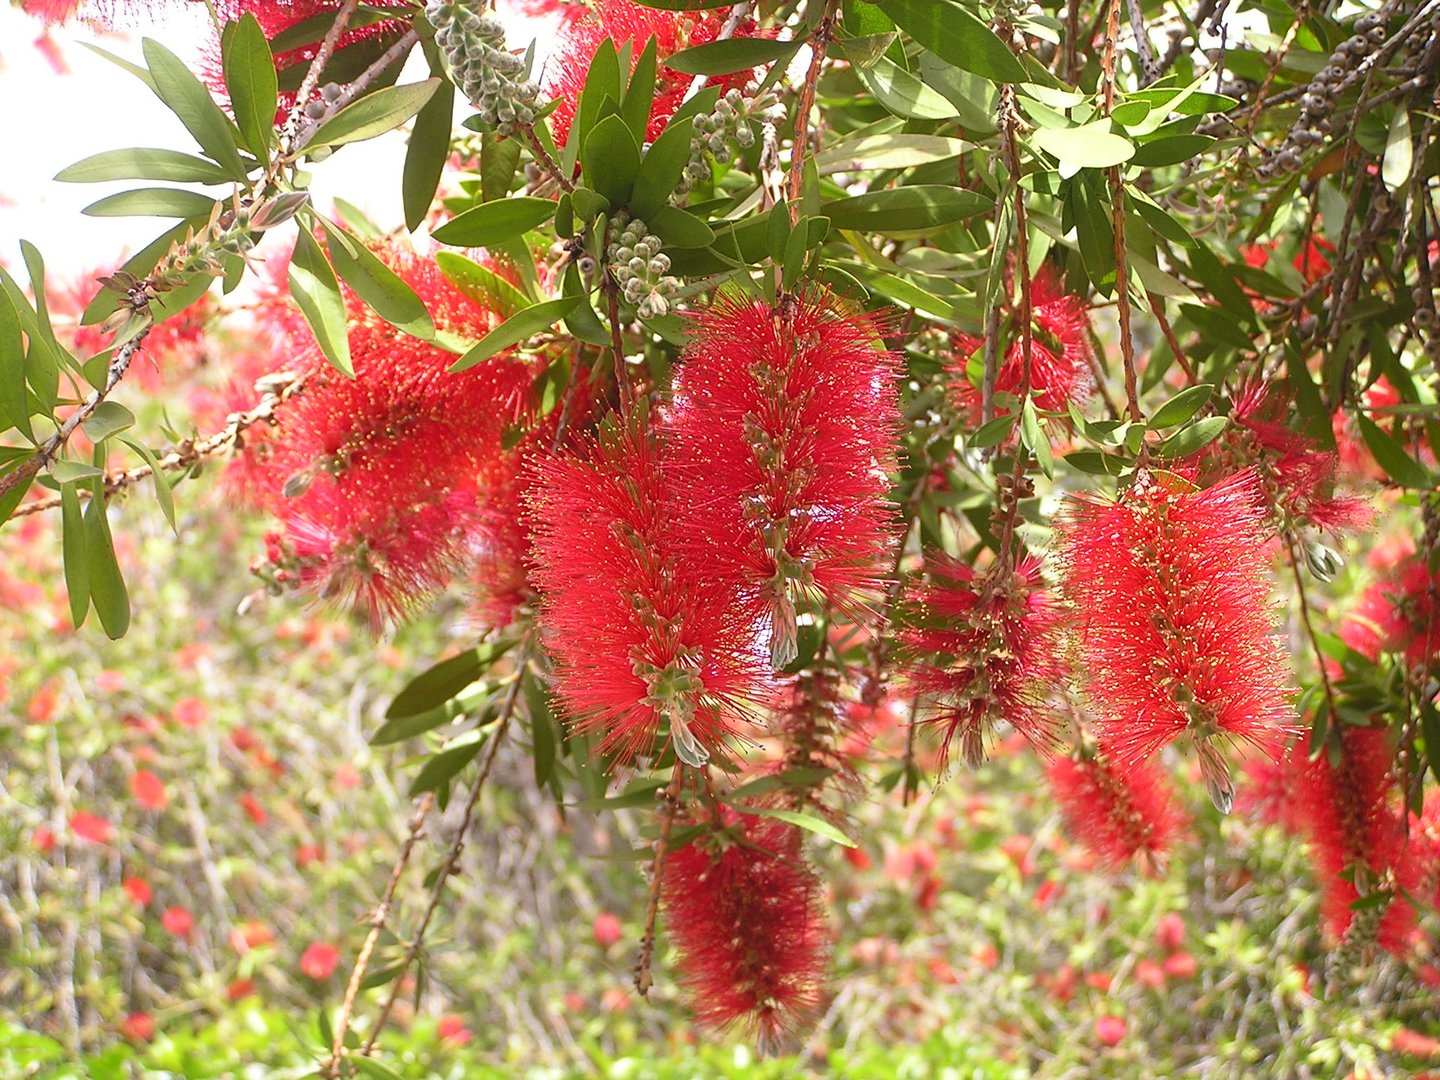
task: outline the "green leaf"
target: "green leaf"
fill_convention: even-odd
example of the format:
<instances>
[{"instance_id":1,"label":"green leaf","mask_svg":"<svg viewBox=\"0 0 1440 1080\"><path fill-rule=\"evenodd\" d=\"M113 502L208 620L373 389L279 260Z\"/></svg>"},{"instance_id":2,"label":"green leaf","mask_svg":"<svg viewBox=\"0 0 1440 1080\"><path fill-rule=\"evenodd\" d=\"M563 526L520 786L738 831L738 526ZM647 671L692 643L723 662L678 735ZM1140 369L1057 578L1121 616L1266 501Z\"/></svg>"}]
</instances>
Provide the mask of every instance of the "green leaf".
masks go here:
<instances>
[{"instance_id":1,"label":"green leaf","mask_svg":"<svg viewBox=\"0 0 1440 1080\"><path fill-rule=\"evenodd\" d=\"M390 745L438 728L465 714L475 711L487 696L484 683L466 689L450 700L434 708L413 715L386 721L370 738L369 743L374 746Z\"/></svg>"},{"instance_id":2,"label":"green leaf","mask_svg":"<svg viewBox=\"0 0 1440 1080\"><path fill-rule=\"evenodd\" d=\"M984 424L966 439L966 446L972 448L986 448L999 445L1007 439L1014 428L1018 418L1015 414L1009 413L992 419Z\"/></svg>"},{"instance_id":3,"label":"green leaf","mask_svg":"<svg viewBox=\"0 0 1440 1080\"><path fill-rule=\"evenodd\" d=\"M628 87L621 105L620 113L638 144L645 143L654 96L657 67L657 39L651 35L632 71Z\"/></svg>"},{"instance_id":4,"label":"green leaf","mask_svg":"<svg viewBox=\"0 0 1440 1080\"><path fill-rule=\"evenodd\" d=\"M1194 304L1180 304L1179 309L1186 319L1196 327L1213 343L1226 344L1244 352L1253 351L1256 345L1243 328L1226 312L1214 307Z\"/></svg>"},{"instance_id":5,"label":"green leaf","mask_svg":"<svg viewBox=\"0 0 1440 1080\"><path fill-rule=\"evenodd\" d=\"M58 482L62 484L103 476L102 470L90 464L69 459L62 458L53 462L50 468L51 473Z\"/></svg>"},{"instance_id":6,"label":"green leaf","mask_svg":"<svg viewBox=\"0 0 1440 1080\"><path fill-rule=\"evenodd\" d=\"M667 247L690 248L707 247L715 241L715 233L711 227L694 214L672 206L664 206L644 220L651 231L662 240Z\"/></svg>"},{"instance_id":7,"label":"green leaf","mask_svg":"<svg viewBox=\"0 0 1440 1080\"><path fill-rule=\"evenodd\" d=\"M822 213L830 218L832 227L892 235L909 232L933 230L991 210L994 201L976 193L943 185L917 185L876 191L824 203Z\"/></svg>"},{"instance_id":8,"label":"green leaf","mask_svg":"<svg viewBox=\"0 0 1440 1080\"><path fill-rule=\"evenodd\" d=\"M607 37L594 51L576 107L561 167L567 176L571 174L585 137L590 133L601 114L602 107L607 99L613 103L621 100L623 85L619 58L614 41Z\"/></svg>"},{"instance_id":9,"label":"green leaf","mask_svg":"<svg viewBox=\"0 0 1440 1080\"><path fill-rule=\"evenodd\" d=\"M1162 442L1155 450L1157 456L1165 459L1186 457L1211 442L1221 434L1229 424L1228 417L1213 416L1200 419L1180 430Z\"/></svg>"},{"instance_id":10,"label":"green leaf","mask_svg":"<svg viewBox=\"0 0 1440 1080\"><path fill-rule=\"evenodd\" d=\"M1032 134L1032 141L1043 150L1055 157L1064 165L1080 168L1105 168L1123 163L1135 155L1135 147L1128 139L1113 133L1108 118L1085 125L1067 128L1039 128Z\"/></svg>"},{"instance_id":11,"label":"green leaf","mask_svg":"<svg viewBox=\"0 0 1440 1080\"><path fill-rule=\"evenodd\" d=\"M348 338L348 323L345 304L335 275L321 248L307 229L302 226L299 230L289 272L290 291L310 327L323 354L342 373L354 377Z\"/></svg>"},{"instance_id":12,"label":"green leaf","mask_svg":"<svg viewBox=\"0 0 1440 1080\"><path fill-rule=\"evenodd\" d=\"M140 456L151 467L153 486L156 498L172 530L178 533L172 490L154 452L140 443L129 439L121 439L124 443Z\"/></svg>"},{"instance_id":13,"label":"green leaf","mask_svg":"<svg viewBox=\"0 0 1440 1080\"><path fill-rule=\"evenodd\" d=\"M799 812L775 808L757 807L747 807L744 812L755 815L777 819L822 836L846 847L855 848L858 844L835 826L822 818Z\"/></svg>"},{"instance_id":14,"label":"green leaf","mask_svg":"<svg viewBox=\"0 0 1440 1080\"><path fill-rule=\"evenodd\" d=\"M946 120L958 117L958 109L944 95L927 85L918 77L886 59L880 58L870 65L853 67L855 74L881 105L894 115L909 119L932 120Z\"/></svg>"},{"instance_id":15,"label":"green leaf","mask_svg":"<svg viewBox=\"0 0 1440 1080\"><path fill-rule=\"evenodd\" d=\"M394 698L386 711L386 719L403 718L425 712L440 705L478 680L513 645L514 641L504 641L476 646L434 665L410 681Z\"/></svg>"},{"instance_id":16,"label":"green leaf","mask_svg":"<svg viewBox=\"0 0 1440 1080\"><path fill-rule=\"evenodd\" d=\"M667 58L664 64L668 69L690 75L719 76L745 71L756 67L768 65L799 50L800 41L778 41L762 38L744 38L734 37L707 43L678 51Z\"/></svg>"},{"instance_id":17,"label":"green leaf","mask_svg":"<svg viewBox=\"0 0 1440 1080\"><path fill-rule=\"evenodd\" d=\"M1414 460L1394 438L1373 421L1358 412L1355 417L1366 445L1377 462L1390 478L1402 486L1421 489L1430 489L1435 486L1434 478L1430 471Z\"/></svg>"},{"instance_id":18,"label":"green leaf","mask_svg":"<svg viewBox=\"0 0 1440 1080\"><path fill-rule=\"evenodd\" d=\"M417 115L436 93L442 80L432 78L419 83L386 87L368 94L348 105L322 124L307 144L308 149L326 146L336 146L370 139L396 129Z\"/></svg>"},{"instance_id":19,"label":"green leaf","mask_svg":"<svg viewBox=\"0 0 1440 1080\"><path fill-rule=\"evenodd\" d=\"M222 41L222 62L224 77L237 127L244 145L259 159L267 158L275 139L274 124L278 102L278 79L270 46L254 15L248 13L226 27Z\"/></svg>"},{"instance_id":20,"label":"green leaf","mask_svg":"<svg viewBox=\"0 0 1440 1080\"><path fill-rule=\"evenodd\" d=\"M493 271L455 252L442 251L435 254L436 264L449 282L465 295L502 318L507 319L530 305L529 300L516 287Z\"/></svg>"},{"instance_id":21,"label":"green leaf","mask_svg":"<svg viewBox=\"0 0 1440 1080\"><path fill-rule=\"evenodd\" d=\"M86 548L86 534L81 506L74 482L61 485L62 547L64 563L64 575L73 626L78 629L84 623L90 607L89 558Z\"/></svg>"},{"instance_id":22,"label":"green leaf","mask_svg":"<svg viewBox=\"0 0 1440 1080\"><path fill-rule=\"evenodd\" d=\"M359 1054L350 1054L345 1056L344 1061L358 1071L379 1080L404 1080L400 1073L388 1065L375 1058Z\"/></svg>"},{"instance_id":23,"label":"green leaf","mask_svg":"<svg viewBox=\"0 0 1440 1080\"><path fill-rule=\"evenodd\" d=\"M1412 133L1408 110L1402 105L1396 108L1388 133L1382 161L1381 176L1387 188L1395 192L1407 183L1412 171L1413 159Z\"/></svg>"},{"instance_id":24,"label":"green leaf","mask_svg":"<svg viewBox=\"0 0 1440 1080\"><path fill-rule=\"evenodd\" d=\"M664 205L680 183L689 157L691 138L689 121L681 124L671 123L645 153L637 171L629 206L635 216L648 222L653 214Z\"/></svg>"},{"instance_id":25,"label":"green leaf","mask_svg":"<svg viewBox=\"0 0 1440 1080\"><path fill-rule=\"evenodd\" d=\"M237 131L200 81L176 55L158 42L147 38L142 43L143 53L153 80L155 93L177 116L199 145L226 170L233 179L242 179L248 174L236 144Z\"/></svg>"},{"instance_id":26,"label":"green leaf","mask_svg":"<svg viewBox=\"0 0 1440 1080\"><path fill-rule=\"evenodd\" d=\"M27 394L25 364L20 321L9 292L0 291L0 427L15 427L34 442Z\"/></svg>"},{"instance_id":27,"label":"green leaf","mask_svg":"<svg viewBox=\"0 0 1440 1080\"><path fill-rule=\"evenodd\" d=\"M876 170L907 169L957 157L971 146L963 140L933 135L891 133L879 135L864 136L827 148L815 156L816 167L822 175L837 172L852 173Z\"/></svg>"},{"instance_id":28,"label":"green leaf","mask_svg":"<svg viewBox=\"0 0 1440 1080\"><path fill-rule=\"evenodd\" d=\"M449 154L454 102L454 86L446 80L418 113L409 138L402 175L402 196L406 227L412 232L423 222L432 204Z\"/></svg>"},{"instance_id":29,"label":"green leaf","mask_svg":"<svg viewBox=\"0 0 1440 1080\"><path fill-rule=\"evenodd\" d=\"M979 75L996 83L1016 83L1032 81L1009 47L986 23L966 8L944 0L886 0L881 9L916 41L941 59L958 68Z\"/></svg>"},{"instance_id":30,"label":"green leaf","mask_svg":"<svg viewBox=\"0 0 1440 1080\"><path fill-rule=\"evenodd\" d=\"M1053 478L1054 471L1053 454L1042 428L1032 398L1027 396L1022 406L1021 417L1022 444L1035 453L1042 472L1049 478Z\"/></svg>"},{"instance_id":31,"label":"green leaf","mask_svg":"<svg viewBox=\"0 0 1440 1080\"><path fill-rule=\"evenodd\" d=\"M388 322L415 337L427 341L435 338L435 326L426 306L412 288L401 279L359 240L345 235L330 223L319 218L327 237L329 259L338 275L349 285L362 301Z\"/></svg>"},{"instance_id":32,"label":"green leaf","mask_svg":"<svg viewBox=\"0 0 1440 1080\"><path fill-rule=\"evenodd\" d=\"M583 298L579 296L570 296L540 303L522 310L499 325L456 361L448 370L452 372L464 371L490 358L500 352L554 326L579 304Z\"/></svg>"},{"instance_id":33,"label":"green leaf","mask_svg":"<svg viewBox=\"0 0 1440 1080\"><path fill-rule=\"evenodd\" d=\"M1440 711L1427 701L1421 701L1421 710L1422 730L1426 754L1432 776L1440 781Z\"/></svg>"},{"instance_id":34,"label":"green leaf","mask_svg":"<svg viewBox=\"0 0 1440 1080\"><path fill-rule=\"evenodd\" d=\"M92 443L98 444L107 438L134 425L135 417L128 408L112 400L100 401L89 418L82 423L81 428Z\"/></svg>"},{"instance_id":35,"label":"green leaf","mask_svg":"<svg viewBox=\"0 0 1440 1080\"><path fill-rule=\"evenodd\" d=\"M478 755L486 740L483 735L467 743L441 751L428 759L410 786L409 795L413 797L428 791L437 791L446 784Z\"/></svg>"},{"instance_id":36,"label":"green leaf","mask_svg":"<svg viewBox=\"0 0 1440 1080\"><path fill-rule=\"evenodd\" d=\"M1129 164L1150 168L1168 166L1188 161L1208 149L1216 140L1211 136L1191 133L1167 136L1148 141L1136 147Z\"/></svg>"},{"instance_id":37,"label":"green leaf","mask_svg":"<svg viewBox=\"0 0 1440 1080\"><path fill-rule=\"evenodd\" d=\"M93 217L120 217L135 216L182 218L209 217L217 200L200 193L181 189L163 188L140 188L104 197L84 208L81 213Z\"/></svg>"},{"instance_id":38,"label":"green leaf","mask_svg":"<svg viewBox=\"0 0 1440 1080\"><path fill-rule=\"evenodd\" d=\"M91 479L92 496L83 516L88 581L95 609L105 633L113 640L124 636L130 624L130 610L127 590L115 555L107 518L103 479L97 476Z\"/></svg>"},{"instance_id":39,"label":"green leaf","mask_svg":"<svg viewBox=\"0 0 1440 1080\"><path fill-rule=\"evenodd\" d=\"M555 214L556 204L553 200L526 196L513 196L477 206L463 212L434 231L433 236L437 241L455 246L488 247L520 236L548 220Z\"/></svg>"},{"instance_id":40,"label":"green leaf","mask_svg":"<svg viewBox=\"0 0 1440 1080\"><path fill-rule=\"evenodd\" d=\"M480 193L483 201L487 203L501 199L507 196L518 167L521 151L519 141L514 139L501 139L492 133L482 135L480 156L481 184Z\"/></svg>"},{"instance_id":41,"label":"green leaf","mask_svg":"<svg viewBox=\"0 0 1440 1080\"><path fill-rule=\"evenodd\" d=\"M1176 394L1155 411L1149 419L1149 426L1154 429L1177 426L1184 423L1208 403L1212 396L1214 387L1210 384L1201 384L1184 389Z\"/></svg>"},{"instance_id":42,"label":"green leaf","mask_svg":"<svg viewBox=\"0 0 1440 1080\"><path fill-rule=\"evenodd\" d=\"M640 164L639 144L624 121L619 116L611 115L598 122L584 138L581 150L581 163L586 185L605 197L616 207L625 205L630 197Z\"/></svg>"},{"instance_id":43,"label":"green leaf","mask_svg":"<svg viewBox=\"0 0 1440 1080\"><path fill-rule=\"evenodd\" d=\"M89 183L129 179L140 179L186 183L191 182L209 184L226 183L232 178L217 165L200 157L168 149L133 148L108 151L87 157L67 167L55 176L56 181L70 183Z\"/></svg>"},{"instance_id":44,"label":"green leaf","mask_svg":"<svg viewBox=\"0 0 1440 1080\"><path fill-rule=\"evenodd\" d=\"M545 687L528 671L522 685L532 732L534 775L537 788L544 788L554 771L557 748L555 723Z\"/></svg>"}]
</instances>

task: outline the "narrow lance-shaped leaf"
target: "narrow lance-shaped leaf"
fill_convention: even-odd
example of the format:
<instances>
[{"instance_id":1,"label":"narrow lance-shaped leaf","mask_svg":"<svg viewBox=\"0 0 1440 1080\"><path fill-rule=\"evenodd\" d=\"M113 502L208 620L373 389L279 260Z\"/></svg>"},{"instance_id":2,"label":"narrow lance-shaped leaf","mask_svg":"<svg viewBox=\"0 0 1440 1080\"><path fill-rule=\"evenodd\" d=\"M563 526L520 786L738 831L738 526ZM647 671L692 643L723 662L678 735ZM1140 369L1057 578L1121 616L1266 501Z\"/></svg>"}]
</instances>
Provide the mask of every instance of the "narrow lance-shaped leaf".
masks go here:
<instances>
[{"instance_id":1,"label":"narrow lance-shaped leaf","mask_svg":"<svg viewBox=\"0 0 1440 1080\"><path fill-rule=\"evenodd\" d=\"M337 279L321 248L305 227L299 230L289 273L289 281L291 293L310 327L322 352L335 367L346 375L354 375L349 346L346 308Z\"/></svg>"}]
</instances>

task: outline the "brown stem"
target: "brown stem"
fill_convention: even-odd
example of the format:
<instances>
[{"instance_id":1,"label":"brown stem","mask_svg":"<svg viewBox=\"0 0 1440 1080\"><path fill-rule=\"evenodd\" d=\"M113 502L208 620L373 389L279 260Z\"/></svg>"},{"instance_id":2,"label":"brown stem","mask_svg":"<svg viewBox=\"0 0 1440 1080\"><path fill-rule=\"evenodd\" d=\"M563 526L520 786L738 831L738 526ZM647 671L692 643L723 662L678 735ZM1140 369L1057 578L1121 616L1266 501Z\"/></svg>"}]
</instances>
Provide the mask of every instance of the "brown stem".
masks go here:
<instances>
[{"instance_id":1,"label":"brown stem","mask_svg":"<svg viewBox=\"0 0 1440 1080\"><path fill-rule=\"evenodd\" d=\"M358 6L358 0L343 0L332 23L310 63L297 93L291 111L286 120L282 135L282 146L286 150L271 161L272 168L296 149L295 142L305 121L305 108L317 87L324 69L328 64L344 31Z\"/></svg>"},{"instance_id":2,"label":"brown stem","mask_svg":"<svg viewBox=\"0 0 1440 1080\"><path fill-rule=\"evenodd\" d=\"M421 950L428 927L443 898L449 877L455 872L475 809L513 715L526 659L523 655L517 663L517 674L510 688L485 761L465 803L455 836L439 868L427 906L402 958L399 969L393 979L374 1026L361 1051L362 1056L369 1056L392 1011L407 973Z\"/></svg>"},{"instance_id":3,"label":"brown stem","mask_svg":"<svg viewBox=\"0 0 1440 1080\"><path fill-rule=\"evenodd\" d=\"M394 896L434 801L434 792L426 792L410 818L408 833L399 853L383 895L370 920L370 928L350 975L340 1013L335 1024L331 1058L326 1071L329 1076L338 1076L344 1051L344 1040L348 1031L350 1018L367 969L380 935L388 919Z\"/></svg>"},{"instance_id":4,"label":"brown stem","mask_svg":"<svg viewBox=\"0 0 1440 1080\"><path fill-rule=\"evenodd\" d=\"M1125 386L1129 417L1132 422L1140 422L1144 419L1138 403L1138 389L1132 332L1124 216L1124 192L1121 168L1115 165L1109 171L1113 207L1112 222L1116 268L1116 291ZM1111 0L1108 11L1105 48L1102 58L1102 90L1105 115L1113 113L1116 88L1116 54L1119 31L1119 0ZM1142 463L1146 456L1146 447L1142 445L1139 457Z\"/></svg>"},{"instance_id":5,"label":"brown stem","mask_svg":"<svg viewBox=\"0 0 1440 1080\"><path fill-rule=\"evenodd\" d=\"M1306 591L1300 567L1300 556L1297 550L1297 539L1288 528L1284 533L1287 552L1296 587L1302 621L1313 650L1323 689L1330 721L1333 725L1337 717L1334 694L1317 633L1313 625Z\"/></svg>"},{"instance_id":6,"label":"brown stem","mask_svg":"<svg viewBox=\"0 0 1440 1080\"><path fill-rule=\"evenodd\" d=\"M51 462L80 425L89 418L119 383L141 347L153 324L148 323L122 345L110 362L105 385L93 391L83 404L66 419L55 433L31 457L0 477L0 498L23 482L27 482ZM137 312L146 311L144 307L136 307Z\"/></svg>"},{"instance_id":7,"label":"brown stem","mask_svg":"<svg viewBox=\"0 0 1440 1080\"><path fill-rule=\"evenodd\" d=\"M1185 356L1177 338L1164 312L1163 301L1155 295L1147 291L1147 298L1152 311L1175 358L1191 385L1198 383L1198 378Z\"/></svg>"},{"instance_id":8,"label":"brown stem","mask_svg":"<svg viewBox=\"0 0 1440 1080\"><path fill-rule=\"evenodd\" d=\"M267 389L261 401L250 410L232 415L223 430L197 441L186 440L175 450L157 460L162 472L182 471L202 460L236 443L243 432L256 424L274 421L277 408L304 388L306 376L299 376ZM104 485L106 496L112 495L154 474L153 466L146 464L107 476ZM61 505L61 497L52 497L23 504L14 511L12 517L20 517L53 509ZM90 497L89 488L79 488L76 493L82 497Z\"/></svg>"},{"instance_id":9,"label":"brown stem","mask_svg":"<svg viewBox=\"0 0 1440 1080\"><path fill-rule=\"evenodd\" d=\"M664 805L661 811L660 831L655 844L645 924L634 974L634 986L644 998L653 984L652 963L664 869L675 817L679 806L679 795L684 773L684 765L677 760L673 768L670 785L663 795Z\"/></svg>"},{"instance_id":10,"label":"brown stem","mask_svg":"<svg viewBox=\"0 0 1440 1080\"><path fill-rule=\"evenodd\" d=\"M575 186L571 177L566 176L560 167L533 131L522 132L522 141L543 170L549 174L565 192L575 192Z\"/></svg>"},{"instance_id":11,"label":"brown stem","mask_svg":"<svg viewBox=\"0 0 1440 1080\"><path fill-rule=\"evenodd\" d=\"M814 104L816 89L833 29L835 0L826 0L825 8L811 37L812 54L806 78L797 106L787 188L787 194L792 229L798 223L800 198L803 185L803 164L809 137L809 114Z\"/></svg>"}]
</instances>

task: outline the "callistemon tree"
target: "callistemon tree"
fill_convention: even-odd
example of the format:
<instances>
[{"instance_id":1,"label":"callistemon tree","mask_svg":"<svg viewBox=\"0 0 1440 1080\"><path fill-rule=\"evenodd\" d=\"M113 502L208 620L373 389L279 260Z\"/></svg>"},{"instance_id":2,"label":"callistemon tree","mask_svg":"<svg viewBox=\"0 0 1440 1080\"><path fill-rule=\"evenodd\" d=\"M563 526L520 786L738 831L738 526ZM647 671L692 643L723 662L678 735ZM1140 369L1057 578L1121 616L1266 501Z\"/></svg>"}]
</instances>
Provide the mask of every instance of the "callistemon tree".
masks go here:
<instances>
[{"instance_id":1,"label":"callistemon tree","mask_svg":"<svg viewBox=\"0 0 1440 1080\"><path fill-rule=\"evenodd\" d=\"M813 847L853 843L851 809L874 790L940 785L1015 733L1039 756L1066 825L1102 869L1160 873L1200 812L1173 773L1198 776L1218 811L1270 813L1302 834L1314 861L1336 986L1362 974L1375 949L1413 956L1415 910L1436 898L1426 777L1440 770L1440 507L1437 503L1440 7L1417 0L1307 6L1102 0L981 5L970 0L621 0L492 8L483 0L216 0L209 53L187 64L155 36L113 58L179 118L195 145L102 152L64 170L62 182L143 181L100 199L87 212L177 221L71 304L46 289L41 254L28 244L0 294L0 506L5 517L52 514L74 620L120 638L132 607L113 549L131 498L152 487L169 515L205 459L223 459L227 497L273 522L253 566L271 603L345 605L381 635L444 592L462 598L469 641L414 677L373 739L422 751L412 835L434 803L464 808L423 921L373 978L394 880L356 962L335 1034L334 1059L361 1053L345 1029L374 998L382 1026L431 922L500 744L528 747L538 784L563 802L654 810L635 889L649 895L635 984L673 979L705 1027L739 1025L766 1046L800 1037L826 1008L830 923ZM307 192L313 171L345 176L348 144L403 129L403 227L386 233L344 206L327 213ZM214 430L168 441L119 401L166 400L168 366L218 325L211 361L234 376ZM165 2L32 3L41 18L163 25ZM873 727L897 716L908 726L895 760L881 759ZM1349 610L1329 598L1337 575L1365 581ZM1402 537L1347 566L1383 521ZM515 36L549 19L539 43Z\"/></svg>"}]
</instances>

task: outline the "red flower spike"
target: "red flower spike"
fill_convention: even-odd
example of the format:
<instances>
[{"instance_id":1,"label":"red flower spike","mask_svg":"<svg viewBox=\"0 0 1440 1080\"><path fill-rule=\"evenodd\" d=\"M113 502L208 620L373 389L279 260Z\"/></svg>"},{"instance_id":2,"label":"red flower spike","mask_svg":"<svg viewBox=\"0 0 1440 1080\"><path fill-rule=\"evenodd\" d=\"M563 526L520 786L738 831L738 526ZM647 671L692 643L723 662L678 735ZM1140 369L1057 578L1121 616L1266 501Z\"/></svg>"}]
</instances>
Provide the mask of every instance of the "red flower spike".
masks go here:
<instances>
[{"instance_id":1,"label":"red flower spike","mask_svg":"<svg viewBox=\"0 0 1440 1080\"><path fill-rule=\"evenodd\" d=\"M1394 751L1385 729L1344 727L1341 732L1341 751L1338 764L1332 764L1328 751L1315 760L1298 760L1292 784L1303 816L1309 853L1322 888L1322 913L1328 932L1337 940L1344 940L1356 912L1350 907L1361 895L1354 877L1362 878L1368 893L1373 887L1393 893L1379 925L1377 943L1385 950L1402 958L1410 952L1409 934L1414 922L1414 908L1399 892L1418 889L1424 870L1414 857L1414 838L1407 837L1399 785L1393 772Z\"/></svg>"},{"instance_id":2,"label":"red flower spike","mask_svg":"<svg viewBox=\"0 0 1440 1080\"><path fill-rule=\"evenodd\" d=\"M796 658L797 615L808 597L817 594L843 610L881 588L895 534L893 507L886 500L900 418L896 393L897 357L884 348L878 321L827 292L802 296L789 323L763 302L725 298L697 317L697 329L676 376L674 405L664 424L673 443L676 484L690 496L680 530L688 555L722 577L739 580L769 614L773 664L782 668Z\"/></svg>"},{"instance_id":3,"label":"red flower spike","mask_svg":"<svg viewBox=\"0 0 1440 1080\"><path fill-rule=\"evenodd\" d=\"M580 97L597 48L608 38L620 49L631 44L631 72L651 37L656 38L657 75L645 141L653 143L685 99L694 77L672 70L664 63L674 52L715 41L726 17L715 12L691 13L657 10L629 0L601 0L586 16L569 20L562 31L545 78L545 96L560 99L550 119L556 143L565 146ZM744 88L753 78L749 70L708 80L723 93L732 88ZM734 31L733 37L754 37L757 25L753 19L744 19Z\"/></svg>"},{"instance_id":4,"label":"red flower spike","mask_svg":"<svg viewBox=\"0 0 1440 1080\"><path fill-rule=\"evenodd\" d=\"M725 811L722 828L671 853L665 865L662 889L668 932L677 949L682 982L699 1025L716 1030L740 1023L767 1047L775 1047L784 1036L801 1033L820 1016L830 937L819 904L820 883L804 859L801 830L783 821Z\"/></svg>"},{"instance_id":5,"label":"red flower spike","mask_svg":"<svg viewBox=\"0 0 1440 1080\"><path fill-rule=\"evenodd\" d=\"M529 364L501 356L470 372L448 373L453 354L404 334L379 318L346 290L354 379L335 373L312 346L303 358L309 373L304 391L290 400L275 431L263 442L263 467L270 480L269 506L282 518L285 532L269 545L267 571L279 583L295 580L366 612L376 630L399 619L471 563L483 526L478 500L482 479L502 459L504 433L530 411L534 373ZM422 297L439 327L470 337L483 337L496 318L450 285L434 264L392 249L380 249L379 255Z\"/></svg>"},{"instance_id":6,"label":"red flower spike","mask_svg":"<svg viewBox=\"0 0 1440 1080\"><path fill-rule=\"evenodd\" d=\"M1164 772L1155 763L1144 763L1123 772L1099 757L1077 760L1068 756L1055 758L1048 767L1047 780L1074 839L1112 869L1119 870L1136 858L1148 868L1162 873L1170 849L1186 827L1187 819Z\"/></svg>"},{"instance_id":7,"label":"red flower spike","mask_svg":"<svg viewBox=\"0 0 1440 1080\"><path fill-rule=\"evenodd\" d=\"M1073 497L1060 533L1066 595L1076 609L1079 665L1089 674L1089 698L1100 712L1094 724L1102 752L1121 771L1132 769L1185 733L1192 737L1213 802L1227 812L1234 798L1228 767L1214 740L1244 741L1277 758L1295 724L1286 700L1288 671L1274 628L1256 476L1248 469L1201 491L1179 490L1188 485L1176 475L1143 473L1118 502Z\"/></svg>"},{"instance_id":8,"label":"red flower spike","mask_svg":"<svg viewBox=\"0 0 1440 1080\"><path fill-rule=\"evenodd\" d=\"M1087 306L1083 297L1063 293L1058 273L1047 263L1031 281L1032 328L1030 390L1038 409L1064 412L1069 402L1083 403L1092 387L1089 363L1092 352ZM952 343L954 351L949 367L952 377L952 396L958 408L976 417L980 415L981 393L967 378L968 359L985 344L981 338L957 333ZM1024 383L1024 346L1017 329L1012 346L997 371L996 390L1017 394ZM1002 416L1009 410L997 409Z\"/></svg>"},{"instance_id":9,"label":"red flower spike","mask_svg":"<svg viewBox=\"0 0 1440 1080\"><path fill-rule=\"evenodd\" d=\"M736 607L734 588L714 566L680 556L674 542L675 482L664 472L657 439L633 421L623 432L607 427L597 439L584 439L573 453L537 461L527 498L532 540L533 580L542 597L540 624L556 668L556 693L580 730L601 732L601 751L614 753L623 765L638 754L658 751L655 741L664 721L679 758L696 767L727 751L726 745L772 695L767 673L756 654L757 624Z\"/></svg>"},{"instance_id":10,"label":"red flower spike","mask_svg":"<svg viewBox=\"0 0 1440 1080\"><path fill-rule=\"evenodd\" d=\"M942 770L957 736L963 759L974 768L984 760L987 744L1002 723L1008 723L1036 748L1047 751L1055 746L1057 714L1046 708L1050 692L1060 686L1066 672L1061 641L1064 616L1059 606L1044 589L1038 561L1027 557L1013 572L1003 573L998 564L979 579L971 567L937 550L925 555L929 580L909 588L899 642L910 662L909 684L932 706L930 720L944 726L941 756Z\"/></svg>"},{"instance_id":11,"label":"red flower spike","mask_svg":"<svg viewBox=\"0 0 1440 1080\"><path fill-rule=\"evenodd\" d=\"M1346 644L1375 661L1381 652L1391 652L1403 655L1407 667L1412 669L1429 664L1440 651L1440 606L1440 577L1431 577L1424 560L1411 556L1386 579L1374 583L1367 588L1340 628L1339 635Z\"/></svg>"}]
</instances>

